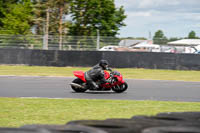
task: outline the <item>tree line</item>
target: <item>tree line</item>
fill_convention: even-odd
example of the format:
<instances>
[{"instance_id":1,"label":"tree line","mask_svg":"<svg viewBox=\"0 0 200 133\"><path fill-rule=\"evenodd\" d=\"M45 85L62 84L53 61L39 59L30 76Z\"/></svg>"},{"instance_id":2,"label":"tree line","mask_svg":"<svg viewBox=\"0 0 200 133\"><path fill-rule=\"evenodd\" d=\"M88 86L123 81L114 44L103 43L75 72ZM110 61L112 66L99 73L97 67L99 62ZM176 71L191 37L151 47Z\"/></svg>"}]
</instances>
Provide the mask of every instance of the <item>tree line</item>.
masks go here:
<instances>
[{"instance_id":1,"label":"tree line","mask_svg":"<svg viewBox=\"0 0 200 133\"><path fill-rule=\"evenodd\" d=\"M156 44L167 44L167 42L168 42L184 39L200 39L198 36L197 37L195 31L193 31L189 32L188 36L184 38L173 37L168 39L164 34L165 33L161 30L157 30L159 31L156 31L153 37L153 42Z\"/></svg>"},{"instance_id":2,"label":"tree line","mask_svg":"<svg viewBox=\"0 0 200 133\"><path fill-rule=\"evenodd\" d=\"M37 34L41 35L45 34L54 35L58 35L62 38L62 35L83 36L97 36L97 30L99 30L101 36L116 36L121 26L125 26L124 20L126 17L125 12L123 7L116 7L113 0L0 0L0 34L13 34L18 35Z\"/></svg>"},{"instance_id":3,"label":"tree line","mask_svg":"<svg viewBox=\"0 0 200 133\"><path fill-rule=\"evenodd\" d=\"M124 22L126 17L125 12L123 6L119 7L115 7L114 0L0 0L0 34L23 35L45 35L46 39L50 35L58 36L59 46L61 50L62 39L64 35L73 36L96 36L98 32L102 36L110 36L115 37L118 33L121 27L126 26ZM168 39L164 34L163 30L158 30L153 37L154 43L159 44L165 44L170 41L180 40L184 38L178 38L174 37ZM190 38L195 39L199 38L194 31L191 31L186 38ZM6 40L8 43L14 40ZM142 37L141 39L146 39ZM133 39L138 39L137 37ZM45 40L48 41L48 39Z\"/></svg>"}]
</instances>

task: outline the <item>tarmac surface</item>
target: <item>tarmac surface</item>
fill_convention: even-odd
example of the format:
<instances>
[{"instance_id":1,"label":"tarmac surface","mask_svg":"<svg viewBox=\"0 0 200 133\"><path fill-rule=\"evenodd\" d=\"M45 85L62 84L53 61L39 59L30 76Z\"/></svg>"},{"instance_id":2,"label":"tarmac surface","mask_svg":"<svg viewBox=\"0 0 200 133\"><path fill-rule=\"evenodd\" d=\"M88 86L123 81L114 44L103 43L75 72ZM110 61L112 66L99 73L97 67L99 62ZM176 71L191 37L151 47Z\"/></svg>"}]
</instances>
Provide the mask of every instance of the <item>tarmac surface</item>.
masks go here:
<instances>
[{"instance_id":1,"label":"tarmac surface","mask_svg":"<svg viewBox=\"0 0 200 133\"><path fill-rule=\"evenodd\" d=\"M31 77L27 76L0 76L0 97L32 97L55 98L63 98L86 99L105 99L128 100L146 100L173 101L196 102L200 102L200 82L190 82L178 81L156 80L143 80L129 79L125 79L129 86L126 92L118 94L111 91L98 92L96 91L87 91L84 93L76 93L71 89L70 85L69 85L74 78L66 77L43 77L35 76Z\"/></svg>"}]
</instances>

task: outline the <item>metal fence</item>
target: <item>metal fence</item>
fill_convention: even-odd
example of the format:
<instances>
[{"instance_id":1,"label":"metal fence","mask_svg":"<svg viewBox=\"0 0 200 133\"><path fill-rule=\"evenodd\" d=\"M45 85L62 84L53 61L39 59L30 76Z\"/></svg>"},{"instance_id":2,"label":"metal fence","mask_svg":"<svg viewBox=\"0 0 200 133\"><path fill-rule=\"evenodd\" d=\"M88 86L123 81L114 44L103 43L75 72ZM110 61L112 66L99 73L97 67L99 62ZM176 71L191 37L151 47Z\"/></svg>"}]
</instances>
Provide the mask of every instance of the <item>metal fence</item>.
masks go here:
<instances>
[{"instance_id":1,"label":"metal fence","mask_svg":"<svg viewBox=\"0 0 200 133\"><path fill-rule=\"evenodd\" d=\"M39 49L58 50L96 50L104 46L111 45L118 45L120 41L120 39L119 38L111 37L107 37L99 36L101 37L93 36L62 36L62 38L56 35L48 35L48 39L45 35L3 35L1 33L0 38L0 48L11 48L30 49Z\"/></svg>"},{"instance_id":2,"label":"metal fence","mask_svg":"<svg viewBox=\"0 0 200 133\"><path fill-rule=\"evenodd\" d=\"M26 49L35 49L56 50L87 50L93 51L101 49L104 46L113 45L118 46L120 47L109 47L108 48L103 50L107 50L112 51L112 49L116 51L129 51L136 52L134 51L151 52L161 52L180 53L195 53L197 50L192 47L178 46L167 45L167 41L165 40L161 42L158 42L162 40L154 40L155 42L151 40L142 40L127 38L108 37L102 36L63 36L61 37L57 35L11 35L7 34L7 35L0 34L0 48L5 48ZM151 45L156 42L157 42L156 45ZM142 44L140 45L137 44Z\"/></svg>"}]
</instances>

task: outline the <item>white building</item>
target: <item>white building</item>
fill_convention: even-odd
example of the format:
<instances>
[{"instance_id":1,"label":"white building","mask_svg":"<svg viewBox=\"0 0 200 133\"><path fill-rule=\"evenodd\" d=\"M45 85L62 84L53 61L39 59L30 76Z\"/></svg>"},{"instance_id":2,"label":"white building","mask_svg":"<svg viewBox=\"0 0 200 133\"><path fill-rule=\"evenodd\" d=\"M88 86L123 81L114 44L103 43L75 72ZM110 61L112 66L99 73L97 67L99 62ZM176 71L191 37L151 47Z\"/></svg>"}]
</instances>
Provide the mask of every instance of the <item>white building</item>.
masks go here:
<instances>
[{"instance_id":1,"label":"white building","mask_svg":"<svg viewBox=\"0 0 200 133\"><path fill-rule=\"evenodd\" d=\"M138 51L153 52L160 52L160 46L155 44L154 45L152 40L141 40L127 39L123 39L125 40L121 40L119 44L120 47L123 47L128 48L124 50L131 51Z\"/></svg>"},{"instance_id":2,"label":"white building","mask_svg":"<svg viewBox=\"0 0 200 133\"><path fill-rule=\"evenodd\" d=\"M182 53L194 53L198 51L200 51L200 39L181 39L183 40L172 41L174 42L169 42L168 45L172 46L177 49L180 48L184 49L183 50Z\"/></svg>"}]
</instances>

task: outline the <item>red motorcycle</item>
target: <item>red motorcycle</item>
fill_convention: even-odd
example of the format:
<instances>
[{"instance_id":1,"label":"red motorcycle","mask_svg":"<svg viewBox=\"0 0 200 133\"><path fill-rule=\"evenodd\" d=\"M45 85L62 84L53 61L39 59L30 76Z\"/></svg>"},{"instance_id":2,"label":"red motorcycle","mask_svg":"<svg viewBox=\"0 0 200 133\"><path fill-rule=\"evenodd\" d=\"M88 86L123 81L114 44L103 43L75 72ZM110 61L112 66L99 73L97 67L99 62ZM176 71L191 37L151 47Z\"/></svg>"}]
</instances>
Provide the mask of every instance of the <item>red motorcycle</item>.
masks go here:
<instances>
[{"instance_id":1,"label":"red motorcycle","mask_svg":"<svg viewBox=\"0 0 200 133\"><path fill-rule=\"evenodd\" d=\"M109 91L111 90L117 93L121 93L127 90L128 86L128 84L124 81L122 76L119 72L115 71L110 72L110 73L106 71L104 71L104 75L105 79L111 81L108 83L101 84L100 81L97 81L97 83L99 86L99 88L95 89L95 90L88 85L84 76L84 72L82 71L74 71L73 73L77 78L73 80L71 84L70 84L72 89L76 92L84 92L88 90L95 91Z\"/></svg>"}]
</instances>

